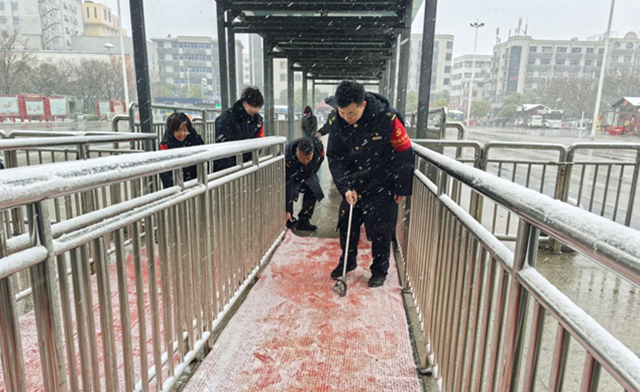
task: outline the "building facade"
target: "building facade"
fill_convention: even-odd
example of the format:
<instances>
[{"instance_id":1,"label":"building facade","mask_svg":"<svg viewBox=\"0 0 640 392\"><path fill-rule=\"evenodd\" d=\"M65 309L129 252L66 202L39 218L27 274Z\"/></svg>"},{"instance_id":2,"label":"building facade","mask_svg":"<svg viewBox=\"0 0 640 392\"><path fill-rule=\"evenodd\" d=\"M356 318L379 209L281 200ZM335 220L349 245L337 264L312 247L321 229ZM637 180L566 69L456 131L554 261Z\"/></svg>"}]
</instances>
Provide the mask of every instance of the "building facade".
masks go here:
<instances>
[{"instance_id":1,"label":"building facade","mask_svg":"<svg viewBox=\"0 0 640 392\"><path fill-rule=\"evenodd\" d=\"M71 37L83 35L84 31L82 16L82 0L51 0L47 1L29 0L0 0L0 30L18 32L19 48L25 47L32 50L54 50L71 49Z\"/></svg>"},{"instance_id":2,"label":"building facade","mask_svg":"<svg viewBox=\"0 0 640 392\"><path fill-rule=\"evenodd\" d=\"M515 36L510 38L505 42L495 46L492 59L491 80L487 88L494 102L501 102L505 97L515 93L524 93L532 89L544 88L545 84L554 78L566 77L589 78L598 78L604 57L604 40L580 40L576 38L571 40L536 40L529 36ZM611 38L607 63L606 72L624 71L640 75L640 40L636 34L632 32L627 34L622 38Z\"/></svg>"},{"instance_id":3,"label":"building facade","mask_svg":"<svg viewBox=\"0 0 640 392\"><path fill-rule=\"evenodd\" d=\"M156 38L152 39L157 58L159 77L159 81L170 85L183 86L198 85L203 87L203 94L206 98L219 99L220 85L218 51L218 43L210 37L177 36L179 37Z\"/></svg>"},{"instance_id":4,"label":"building facade","mask_svg":"<svg viewBox=\"0 0 640 392\"><path fill-rule=\"evenodd\" d=\"M431 82L431 95L445 90L450 91L451 87L454 35L439 35L435 35L432 69ZM420 80L420 68L422 61L422 35L412 33L411 42L408 91L417 92Z\"/></svg>"},{"instance_id":5,"label":"building facade","mask_svg":"<svg viewBox=\"0 0 640 392\"><path fill-rule=\"evenodd\" d=\"M473 73L473 84L472 101L485 100L485 86L490 80L491 76L490 71L491 71L492 55L475 55L475 69L474 66L474 55L464 55L454 58L451 80L450 109L466 109L468 105L469 90Z\"/></svg>"},{"instance_id":6,"label":"building facade","mask_svg":"<svg viewBox=\"0 0 640 392\"><path fill-rule=\"evenodd\" d=\"M82 4L83 10L83 16L85 35L89 36L106 37L118 37L120 25L119 17L112 13L111 9L105 5L91 1L87 1ZM122 29L123 36L127 36L126 30Z\"/></svg>"}]
</instances>

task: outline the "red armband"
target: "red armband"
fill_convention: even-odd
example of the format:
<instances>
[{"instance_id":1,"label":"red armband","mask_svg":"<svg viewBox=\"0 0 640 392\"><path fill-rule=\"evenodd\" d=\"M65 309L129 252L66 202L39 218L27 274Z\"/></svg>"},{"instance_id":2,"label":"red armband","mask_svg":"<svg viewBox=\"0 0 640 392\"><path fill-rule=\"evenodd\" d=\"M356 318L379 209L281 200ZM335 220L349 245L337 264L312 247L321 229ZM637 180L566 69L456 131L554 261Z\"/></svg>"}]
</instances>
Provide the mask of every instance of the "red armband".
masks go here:
<instances>
[{"instance_id":1,"label":"red armband","mask_svg":"<svg viewBox=\"0 0 640 392\"><path fill-rule=\"evenodd\" d=\"M256 134L255 137L257 138L261 138L265 136L264 133L264 125L262 125L260 129Z\"/></svg>"},{"instance_id":2,"label":"red armband","mask_svg":"<svg viewBox=\"0 0 640 392\"><path fill-rule=\"evenodd\" d=\"M412 145L410 139L402 122L398 119L397 115L394 115L391 122L392 130L390 138L391 145L396 152L403 152L409 149Z\"/></svg>"},{"instance_id":3,"label":"red armband","mask_svg":"<svg viewBox=\"0 0 640 392\"><path fill-rule=\"evenodd\" d=\"M169 149L167 144L160 144L159 149L160 150L167 150Z\"/></svg>"}]
</instances>

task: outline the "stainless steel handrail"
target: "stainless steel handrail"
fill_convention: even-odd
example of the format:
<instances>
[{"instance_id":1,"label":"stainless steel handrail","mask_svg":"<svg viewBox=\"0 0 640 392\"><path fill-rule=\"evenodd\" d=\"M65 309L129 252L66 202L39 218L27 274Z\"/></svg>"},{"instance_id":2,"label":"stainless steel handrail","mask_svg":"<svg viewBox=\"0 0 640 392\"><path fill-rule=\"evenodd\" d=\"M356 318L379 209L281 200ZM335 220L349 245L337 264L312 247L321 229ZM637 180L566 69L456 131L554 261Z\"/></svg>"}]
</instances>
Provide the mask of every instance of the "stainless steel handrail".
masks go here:
<instances>
[{"instance_id":1,"label":"stainless steel handrail","mask_svg":"<svg viewBox=\"0 0 640 392\"><path fill-rule=\"evenodd\" d=\"M537 272L535 266L539 231L543 231L636 285L640 287L640 233L634 230L439 154L416 144L414 150L419 160L423 160L437 172L435 183L416 169L408 237L397 242L407 244L406 255L408 283L421 310L426 342L432 365L437 365L436 377L442 380L444 389L476 389L485 384L488 390L508 391L518 388L527 322L532 329L526 361L524 387L528 391L536 381L537 354L532 354L531 350L539 350L541 343L540 325L545 311L559 321L549 385L554 390L562 384L566 360L568 335L574 337L587 351L581 389L590 391L598 381L599 367L605 368L626 390L640 390L640 358ZM452 181L468 187L520 218L514 253L501 244L498 239L450 197L448 187ZM534 317L528 322L527 306L530 297L534 299ZM470 339L457 337L466 328L471 328ZM421 359L422 366L427 364L427 356ZM472 268L466 274L462 268ZM486 378L484 370L488 363Z\"/></svg>"}]
</instances>

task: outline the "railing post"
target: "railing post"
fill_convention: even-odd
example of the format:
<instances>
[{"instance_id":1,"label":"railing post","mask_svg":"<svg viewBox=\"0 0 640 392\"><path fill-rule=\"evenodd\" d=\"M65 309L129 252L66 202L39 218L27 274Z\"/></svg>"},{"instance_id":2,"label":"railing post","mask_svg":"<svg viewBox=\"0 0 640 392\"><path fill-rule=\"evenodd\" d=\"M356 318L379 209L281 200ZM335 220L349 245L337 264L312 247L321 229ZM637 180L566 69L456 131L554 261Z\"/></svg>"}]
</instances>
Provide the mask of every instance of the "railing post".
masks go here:
<instances>
[{"instance_id":1,"label":"railing post","mask_svg":"<svg viewBox=\"0 0 640 392\"><path fill-rule=\"evenodd\" d=\"M627 212L625 220L625 226L630 226L633 212L635 197L637 191L637 187L639 175L640 167L640 149L636 154L636 162L634 166L634 170L630 188L629 198Z\"/></svg>"},{"instance_id":2,"label":"railing post","mask_svg":"<svg viewBox=\"0 0 640 392\"><path fill-rule=\"evenodd\" d=\"M521 218L518 230L512 270L510 274L511 281L507 316L506 320L504 340L500 373L497 381L499 386L498 391L503 392L517 390L525 336L529 295L525 288L520 284L517 278L518 274L528 263L534 266L537 254L537 245L540 231ZM502 342L492 342L498 345Z\"/></svg>"},{"instance_id":3,"label":"railing post","mask_svg":"<svg viewBox=\"0 0 640 392\"><path fill-rule=\"evenodd\" d=\"M29 230L32 245L44 246L48 250L48 255L45 261L30 268L32 282L31 282L35 316L44 388L46 392L67 391L67 384L64 355L62 348L63 337L61 323L61 310L59 292L57 284L58 280L56 266L56 259L53 248L53 238L50 219L46 201L41 201L27 207L28 214ZM75 344L72 342L65 342L65 344Z\"/></svg>"},{"instance_id":4,"label":"railing post","mask_svg":"<svg viewBox=\"0 0 640 392\"><path fill-rule=\"evenodd\" d=\"M26 389L24 366L19 320L15 307L15 288L12 275L7 277L0 279L0 349L5 387L8 392L19 391L25 391ZM6 238L4 218L4 214L0 213L0 259L7 256Z\"/></svg>"}]
</instances>

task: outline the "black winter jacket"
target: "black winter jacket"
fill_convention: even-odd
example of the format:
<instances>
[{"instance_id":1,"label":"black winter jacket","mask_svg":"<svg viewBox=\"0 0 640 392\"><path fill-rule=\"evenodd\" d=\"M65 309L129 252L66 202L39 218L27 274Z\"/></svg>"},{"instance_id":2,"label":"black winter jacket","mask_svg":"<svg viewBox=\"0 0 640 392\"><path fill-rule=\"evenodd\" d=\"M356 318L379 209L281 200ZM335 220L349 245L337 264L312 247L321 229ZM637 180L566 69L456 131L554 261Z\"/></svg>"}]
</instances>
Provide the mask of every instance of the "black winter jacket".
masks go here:
<instances>
[{"instance_id":1,"label":"black winter jacket","mask_svg":"<svg viewBox=\"0 0 640 392\"><path fill-rule=\"evenodd\" d=\"M351 126L339 116L336 110L332 111L325 126L330 132L327 150L329 165L334 181L339 191L343 196L349 190L354 190L364 198L386 192L400 196L409 196L412 191L413 169L413 153L410 140L406 132L403 119L384 96L368 92L365 97L367 105L361 119Z\"/></svg>"},{"instance_id":2,"label":"black winter jacket","mask_svg":"<svg viewBox=\"0 0 640 392\"><path fill-rule=\"evenodd\" d=\"M295 140L287 145L285 157L286 183L286 211L293 214L293 206L294 202L298 197L300 192L299 188L304 183L314 194L318 200L322 200L324 196L317 174L324 159L325 154L323 144L314 137L304 137ZM300 141L305 139L310 140L314 146L314 156L311 161L307 165L303 165L298 159L296 153L297 147Z\"/></svg>"},{"instance_id":3,"label":"black winter jacket","mask_svg":"<svg viewBox=\"0 0 640 392\"><path fill-rule=\"evenodd\" d=\"M200 135L193 128L189 130L189 134L184 141L180 142L171 133L170 135L167 129L158 150L165 150L184 147L203 145L204 142ZM197 178L197 166L191 166L189 167L183 168L183 178L185 182ZM172 187L174 184L172 172L165 172L160 174L160 175L164 188Z\"/></svg>"},{"instance_id":4,"label":"black winter jacket","mask_svg":"<svg viewBox=\"0 0 640 392\"><path fill-rule=\"evenodd\" d=\"M242 101L239 100L230 108L221 113L215 120L216 143L220 143L232 141L237 141L261 137L264 137L263 117L259 114L250 117L243 106ZM235 160L234 156L214 161L214 170L219 171L234 166ZM251 160L251 153L246 153L243 158L244 163Z\"/></svg>"}]
</instances>

